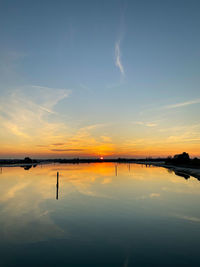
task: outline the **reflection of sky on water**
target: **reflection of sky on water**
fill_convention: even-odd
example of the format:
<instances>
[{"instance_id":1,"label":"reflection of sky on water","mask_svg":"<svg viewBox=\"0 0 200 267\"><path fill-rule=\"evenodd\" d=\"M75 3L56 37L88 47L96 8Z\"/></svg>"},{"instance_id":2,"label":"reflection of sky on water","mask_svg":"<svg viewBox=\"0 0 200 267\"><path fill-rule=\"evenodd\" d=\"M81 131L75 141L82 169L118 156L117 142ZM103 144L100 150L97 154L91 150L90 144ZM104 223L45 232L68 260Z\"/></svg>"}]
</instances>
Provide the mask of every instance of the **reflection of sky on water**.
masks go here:
<instances>
[{"instance_id":1,"label":"reflection of sky on water","mask_svg":"<svg viewBox=\"0 0 200 267\"><path fill-rule=\"evenodd\" d=\"M199 239L200 233L198 229L200 221L199 210L200 190L200 183L196 178L185 179L168 172L165 168L150 167L134 164L118 164L116 177L116 166L111 163L100 164L56 165L38 166L27 171L21 168L3 168L0 178L0 245L39 244L43 242L49 242L65 240L65 245L75 242L93 242L97 243L101 242L105 246L112 244L123 250L128 246L129 250L135 246L134 239L141 243L152 242L155 237L158 246L165 246L161 237L167 233L175 238L174 243L178 241L184 231L190 231L185 237L188 243L193 238L194 243ZM59 199L56 201L57 179L57 171L59 171Z\"/></svg>"}]
</instances>

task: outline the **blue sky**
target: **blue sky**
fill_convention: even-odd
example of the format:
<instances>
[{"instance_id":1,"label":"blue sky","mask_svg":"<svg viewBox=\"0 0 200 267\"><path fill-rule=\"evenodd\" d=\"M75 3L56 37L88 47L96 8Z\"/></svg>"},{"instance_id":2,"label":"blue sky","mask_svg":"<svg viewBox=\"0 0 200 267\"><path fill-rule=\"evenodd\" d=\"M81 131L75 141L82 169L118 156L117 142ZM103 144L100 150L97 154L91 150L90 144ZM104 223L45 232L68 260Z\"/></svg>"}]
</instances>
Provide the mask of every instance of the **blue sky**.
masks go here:
<instances>
[{"instance_id":1,"label":"blue sky","mask_svg":"<svg viewBox=\"0 0 200 267\"><path fill-rule=\"evenodd\" d=\"M1 142L2 150L1 157L16 156L27 154L31 156L72 156L76 155L87 156L99 155L116 156L132 156L162 155L177 153L187 150L193 155L199 155L200 127L199 113L200 109L200 33L200 2L195 0L187 1L138 1L131 0L38 1L8 1L0 1L0 88L1 96L0 100Z\"/></svg>"}]
</instances>

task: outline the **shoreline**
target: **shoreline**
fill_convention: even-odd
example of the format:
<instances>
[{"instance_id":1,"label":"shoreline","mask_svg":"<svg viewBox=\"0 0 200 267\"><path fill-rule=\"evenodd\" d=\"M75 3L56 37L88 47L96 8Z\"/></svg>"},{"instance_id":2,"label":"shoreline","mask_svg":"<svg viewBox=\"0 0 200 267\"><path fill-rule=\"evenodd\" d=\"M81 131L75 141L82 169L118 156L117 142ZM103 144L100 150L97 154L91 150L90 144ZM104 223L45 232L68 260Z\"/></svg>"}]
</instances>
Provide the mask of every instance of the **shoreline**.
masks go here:
<instances>
[{"instance_id":1,"label":"shoreline","mask_svg":"<svg viewBox=\"0 0 200 267\"><path fill-rule=\"evenodd\" d=\"M164 163L158 163L151 162L150 165L165 168L173 171L176 175L184 177L186 179L190 178L190 176L191 176L199 180L200 182L200 169L197 168L187 167L173 165L169 165Z\"/></svg>"},{"instance_id":2,"label":"shoreline","mask_svg":"<svg viewBox=\"0 0 200 267\"><path fill-rule=\"evenodd\" d=\"M143 161L123 160L84 160L79 162L70 160L65 162L47 161L43 161L35 163L22 163L4 164L0 164L0 168L15 167L21 167L27 170L38 165L60 164L81 164L88 163L86 164L95 163L131 163L147 165L152 166L165 168L173 171L176 175L184 177L186 179L190 178L190 176L194 177L200 181L200 168L195 168L184 166L180 166L168 164L166 164L162 161L163 162Z\"/></svg>"}]
</instances>

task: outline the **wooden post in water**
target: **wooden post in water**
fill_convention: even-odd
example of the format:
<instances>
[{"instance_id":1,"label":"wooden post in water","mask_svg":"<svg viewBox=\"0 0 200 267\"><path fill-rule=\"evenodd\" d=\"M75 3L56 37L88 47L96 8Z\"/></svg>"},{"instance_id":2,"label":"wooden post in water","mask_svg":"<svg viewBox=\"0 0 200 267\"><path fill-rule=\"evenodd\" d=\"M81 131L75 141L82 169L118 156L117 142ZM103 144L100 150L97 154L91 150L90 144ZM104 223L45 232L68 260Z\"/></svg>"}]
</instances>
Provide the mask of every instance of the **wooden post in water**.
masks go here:
<instances>
[{"instance_id":1,"label":"wooden post in water","mask_svg":"<svg viewBox=\"0 0 200 267\"><path fill-rule=\"evenodd\" d=\"M59 172L57 172L57 178L56 191L56 198L58 201L58 197L59 191L58 193L59 185Z\"/></svg>"},{"instance_id":2,"label":"wooden post in water","mask_svg":"<svg viewBox=\"0 0 200 267\"><path fill-rule=\"evenodd\" d=\"M117 177L117 163L115 166L115 174Z\"/></svg>"}]
</instances>

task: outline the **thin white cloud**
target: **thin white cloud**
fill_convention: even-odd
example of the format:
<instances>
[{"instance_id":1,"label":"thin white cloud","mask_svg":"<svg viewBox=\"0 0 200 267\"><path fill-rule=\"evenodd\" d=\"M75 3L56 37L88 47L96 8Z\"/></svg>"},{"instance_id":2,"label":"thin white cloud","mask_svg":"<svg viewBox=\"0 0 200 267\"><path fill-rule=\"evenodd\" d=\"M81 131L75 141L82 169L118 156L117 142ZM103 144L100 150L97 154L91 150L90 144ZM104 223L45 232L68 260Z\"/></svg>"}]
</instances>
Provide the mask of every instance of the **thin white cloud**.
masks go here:
<instances>
[{"instance_id":1,"label":"thin white cloud","mask_svg":"<svg viewBox=\"0 0 200 267\"><path fill-rule=\"evenodd\" d=\"M146 123L146 126L149 127L154 127L158 125L155 123Z\"/></svg>"},{"instance_id":2,"label":"thin white cloud","mask_svg":"<svg viewBox=\"0 0 200 267\"><path fill-rule=\"evenodd\" d=\"M39 105L40 108L48 113L52 114L56 114L57 113L53 111L44 107L40 106Z\"/></svg>"},{"instance_id":3,"label":"thin white cloud","mask_svg":"<svg viewBox=\"0 0 200 267\"><path fill-rule=\"evenodd\" d=\"M178 108L186 106L195 104L199 104L200 102L200 98L194 100L178 103L170 105L164 106L165 109L171 109Z\"/></svg>"},{"instance_id":4,"label":"thin white cloud","mask_svg":"<svg viewBox=\"0 0 200 267\"><path fill-rule=\"evenodd\" d=\"M136 198L136 199L141 200L147 199L150 198L157 198L161 196L159 193L152 193L148 195L143 195Z\"/></svg>"},{"instance_id":5,"label":"thin white cloud","mask_svg":"<svg viewBox=\"0 0 200 267\"><path fill-rule=\"evenodd\" d=\"M125 75L124 68L121 61L121 57L120 46L120 40L118 40L115 44L115 63L117 67L118 67L120 71L123 76Z\"/></svg>"},{"instance_id":6,"label":"thin white cloud","mask_svg":"<svg viewBox=\"0 0 200 267\"><path fill-rule=\"evenodd\" d=\"M37 86L33 85L31 86L33 93L31 96L30 90L28 97L33 99L33 101L38 102L39 104L43 104L41 106L46 108L55 106L58 102L67 97L71 94L71 90L67 89L53 88L41 86Z\"/></svg>"},{"instance_id":7,"label":"thin white cloud","mask_svg":"<svg viewBox=\"0 0 200 267\"><path fill-rule=\"evenodd\" d=\"M33 139L33 135L37 139L43 136L50 136L58 135L59 129L64 127L64 124L60 120L59 116L57 116L57 121L51 121L50 114L54 114L59 115L54 111L54 107L62 100L70 95L70 90L66 89L52 88L37 86L24 86L20 88L13 88L11 92L7 92L0 100L0 120L2 127L4 131L7 135L12 134L19 137L29 139Z\"/></svg>"},{"instance_id":8,"label":"thin white cloud","mask_svg":"<svg viewBox=\"0 0 200 267\"><path fill-rule=\"evenodd\" d=\"M133 122L134 124L143 126L148 127L156 127L157 125L157 124L153 122L149 122L137 121L138 122Z\"/></svg>"}]
</instances>

